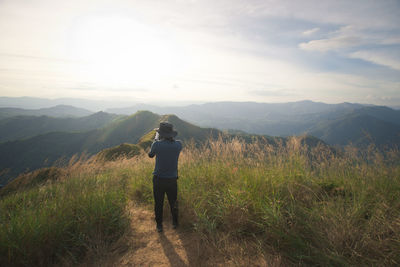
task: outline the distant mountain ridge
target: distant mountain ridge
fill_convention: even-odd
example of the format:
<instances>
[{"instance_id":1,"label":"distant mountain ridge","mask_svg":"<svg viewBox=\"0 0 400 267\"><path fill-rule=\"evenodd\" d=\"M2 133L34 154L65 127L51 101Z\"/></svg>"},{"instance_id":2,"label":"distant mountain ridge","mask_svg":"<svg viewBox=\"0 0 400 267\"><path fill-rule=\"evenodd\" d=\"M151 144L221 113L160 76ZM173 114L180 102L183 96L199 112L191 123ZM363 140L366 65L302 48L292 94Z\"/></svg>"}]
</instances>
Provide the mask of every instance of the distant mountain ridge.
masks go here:
<instances>
[{"instance_id":1,"label":"distant mountain ridge","mask_svg":"<svg viewBox=\"0 0 400 267\"><path fill-rule=\"evenodd\" d=\"M7 107L0 108L0 119L7 118L15 116L39 116L60 117L80 117L87 116L93 114L93 112L86 109L80 108L75 107L67 105L58 105L56 106L47 108L35 109L27 109Z\"/></svg>"},{"instance_id":2,"label":"distant mountain ridge","mask_svg":"<svg viewBox=\"0 0 400 267\"><path fill-rule=\"evenodd\" d=\"M128 108L110 109L112 113L127 114L139 108L161 113L173 113L188 121L204 127L212 127L222 130L226 129L243 131L252 134L276 136L287 136L309 134L318 138L332 145L344 145L351 144L362 146L374 143L378 145L393 146L400 146L400 111L383 106L364 105L350 103L330 104L308 101L298 101L300 102L280 103L230 102L220 102L180 107L159 107L148 105L136 105Z\"/></svg>"},{"instance_id":3,"label":"distant mountain ridge","mask_svg":"<svg viewBox=\"0 0 400 267\"><path fill-rule=\"evenodd\" d=\"M356 144L366 144L364 138L365 134L370 134L370 141L378 144L399 145L396 138L399 134L397 127L390 126L390 124L400 125L400 111L382 106L365 105L353 103L329 104L307 100L303 101L284 103L229 102L220 102L183 106L159 107L154 105L140 104L125 108L109 109L108 112L125 115L129 115L141 110L147 110L159 114L175 114L180 118L196 125L234 132L242 131L250 134L254 134L285 137L294 135L311 134L333 145ZM352 128L358 126L363 128L353 130L364 133L348 136L343 131L339 132L340 127L334 126L346 124L350 119ZM47 114L58 106L50 109L25 111L31 115L43 112ZM361 122L362 115L370 116L375 119L370 121L371 125L367 126L368 122ZM16 134L14 139L28 137L33 135ZM11 140L11 135L2 138L0 133L0 141ZM328 138L328 136L335 136L340 138ZM36 132L40 134L45 132Z\"/></svg>"},{"instance_id":4,"label":"distant mountain ridge","mask_svg":"<svg viewBox=\"0 0 400 267\"><path fill-rule=\"evenodd\" d=\"M103 127L122 115L111 114L103 112L99 112L88 116L75 118L67 117L55 118L57 117L39 116L19 116L7 118L0 121L0 143L2 142L23 139L52 132L80 132L92 130Z\"/></svg>"},{"instance_id":5,"label":"distant mountain ridge","mask_svg":"<svg viewBox=\"0 0 400 267\"><path fill-rule=\"evenodd\" d=\"M100 100L92 99L70 98L60 98L52 99L33 97L0 97L0 107L7 107L27 109L40 109L53 107L59 105L63 105L72 106L80 108L86 109L97 112L98 111L103 111L108 108L112 108L118 106L127 106L132 105L132 101L126 100L114 101L116 100Z\"/></svg>"},{"instance_id":6,"label":"distant mountain ridge","mask_svg":"<svg viewBox=\"0 0 400 267\"><path fill-rule=\"evenodd\" d=\"M163 114L168 113L176 114L177 116L188 119L198 119L206 115L215 115L219 117L232 118L230 117L241 118L263 118L270 117L274 120L273 115L284 115L288 116L308 114L330 112L340 110L354 109L363 107L365 105L348 103L334 104L329 104L304 100L304 101L281 103L269 103L247 102L221 102L207 103L198 105L180 106L160 107L152 105L142 104L137 104L131 107L108 109L107 112L126 115L134 113L139 110L147 110Z\"/></svg>"},{"instance_id":7,"label":"distant mountain ridge","mask_svg":"<svg viewBox=\"0 0 400 267\"><path fill-rule=\"evenodd\" d=\"M241 130L253 134L262 134L284 136L295 135L304 133L315 120L319 120L321 116L329 116L334 113L340 113L355 110L364 107L363 105L347 103L337 104L327 104L318 102L306 101L298 101L300 102L280 103L233 102L222 102L208 103L200 105L192 105L181 107L159 107L148 105L136 105L128 108L110 109L106 111L118 114L130 114L140 110L148 110L157 113L163 114L168 113L175 114L181 118L201 126L208 127L214 127L220 129L232 129Z\"/></svg>"}]
</instances>

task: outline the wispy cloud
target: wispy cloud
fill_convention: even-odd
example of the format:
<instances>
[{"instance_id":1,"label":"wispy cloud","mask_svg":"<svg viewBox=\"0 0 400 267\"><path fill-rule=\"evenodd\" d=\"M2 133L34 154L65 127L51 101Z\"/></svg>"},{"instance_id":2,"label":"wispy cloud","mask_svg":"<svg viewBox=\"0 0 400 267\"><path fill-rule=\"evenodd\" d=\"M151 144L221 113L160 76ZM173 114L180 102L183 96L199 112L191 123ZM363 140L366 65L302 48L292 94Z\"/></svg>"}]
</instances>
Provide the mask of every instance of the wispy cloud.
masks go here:
<instances>
[{"instance_id":1,"label":"wispy cloud","mask_svg":"<svg viewBox=\"0 0 400 267\"><path fill-rule=\"evenodd\" d=\"M307 30L302 33L304 36L310 36L318 32L320 29L321 28L317 27L315 28L314 28Z\"/></svg>"},{"instance_id":2,"label":"wispy cloud","mask_svg":"<svg viewBox=\"0 0 400 267\"><path fill-rule=\"evenodd\" d=\"M311 51L317 51L326 52L332 50L338 50L340 49L359 46L362 42L360 38L352 36L341 36L328 39L311 40L311 41L304 43L300 43L299 46L301 49Z\"/></svg>"},{"instance_id":3,"label":"wispy cloud","mask_svg":"<svg viewBox=\"0 0 400 267\"><path fill-rule=\"evenodd\" d=\"M342 27L338 30L331 33L328 33L329 37L322 39L312 40L305 42L299 44L299 48L310 51L317 51L324 52L332 50L338 50L347 48L356 47L364 44L368 42L365 36L361 33L359 29L358 29L353 26L349 25Z\"/></svg>"},{"instance_id":4,"label":"wispy cloud","mask_svg":"<svg viewBox=\"0 0 400 267\"><path fill-rule=\"evenodd\" d=\"M380 65L389 67L393 69L398 70L400 71L400 54L397 55L397 59L396 57L394 57L393 53L388 54L386 53L364 50L360 51L354 52L349 55L351 58L355 58L360 59Z\"/></svg>"}]
</instances>

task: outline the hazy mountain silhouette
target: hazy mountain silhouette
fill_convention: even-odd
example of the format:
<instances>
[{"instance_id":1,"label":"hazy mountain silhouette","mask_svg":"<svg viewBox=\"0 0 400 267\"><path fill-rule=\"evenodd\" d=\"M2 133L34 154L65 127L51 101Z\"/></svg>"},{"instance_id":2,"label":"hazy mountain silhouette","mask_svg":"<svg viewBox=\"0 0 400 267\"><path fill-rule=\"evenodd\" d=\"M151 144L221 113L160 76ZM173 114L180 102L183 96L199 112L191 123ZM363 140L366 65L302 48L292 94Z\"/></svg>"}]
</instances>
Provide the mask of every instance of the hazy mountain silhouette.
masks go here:
<instances>
[{"instance_id":1,"label":"hazy mountain silhouette","mask_svg":"<svg viewBox=\"0 0 400 267\"><path fill-rule=\"evenodd\" d=\"M319 138L330 144L341 145L346 145L351 144L359 147L374 144L378 146L387 146L391 147L395 145L400 146L400 124L396 124L382 120L370 115L363 114L363 112L353 114L349 114L335 120L325 121L320 123L309 130L309 134Z\"/></svg>"},{"instance_id":2,"label":"hazy mountain silhouette","mask_svg":"<svg viewBox=\"0 0 400 267\"><path fill-rule=\"evenodd\" d=\"M345 145L349 143L358 144L363 144L367 141L361 137L370 134L370 142L376 142L376 144L399 144L396 137L400 133L395 125L400 125L400 111L381 106L370 106L349 103L333 104L328 104L309 101L299 101L301 102L281 103L276 104L245 102L221 102L198 105L192 105L184 107L159 107L148 105L138 105L127 108L109 110L116 113L126 114L139 108L145 108L154 112L167 112L176 114L180 117L198 125L212 127L220 129L233 129L242 131L252 134L256 134L276 136L283 136L300 135L306 133L314 135L332 145ZM344 127L342 132L338 132L342 125L349 125L348 133ZM366 116L370 116L372 120L365 120Z\"/></svg>"},{"instance_id":3,"label":"hazy mountain silhouette","mask_svg":"<svg viewBox=\"0 0 400 267\"><path fill-rule=\"evenodd\" d=\"M40 109L53 107L59 105L63 105L72 106L80 108L87 109L93 111L101 111L110 108L122 106L127 106L132 105L132 101L123 100L119 101L109 100L82 99L78 98L63 98L51 99L32 97L0 97L0 107L9 107L27 109Z\"/></svg>"},{"instance_id":4,"label":"hazy mountain silhouette","mask_svg":"<svg viewBox=\"0 0 400 267\"><path fill-rule=\"evenodd\" d=\"M200 126L216 128L221 130L240 131L253 134L276 136L283 136L300 135L306 133L314 135L332 145L342 145L351 142L355 144L361 143L353 137L348 136L344 133L339 134L337 138L328 138L328 136L335 136L333 124L341 125L340 120L347 120L341 124L346 124L350 117L354 127L360 126L359 131L363 131L365 136L370 131L377 137L370 140L380 144L386 144L393 141L397 145L396 138L389 138L390 141L385 141L386 136L394 136L398 133L396 127L382 126L386 122L393 124L400 124L400 111L380 106L370 106L348 103L330 104L308 101L298 101L300 102L279 103L231 102L220 102L178 107L158 107L153 105L141 104L126 108L110 109L111 112L122 114L131 114L139 110L148 110L160 114L175 114L185 120ZM65 121L65 125L58 127L61 123L55 120L51 122L43 118L30 121L20 118L8 121L6 125L4 120L0 122L4 129L0 136L0 141L24 138L52 131L80 131L102 127L101 123L93 123L87 120L87 128L73 127L82 123L78 121L72 122ZM378 129L378 123L371 121L369 126L359 120L363 119L362 115L367 115L382 121ZM25 111L30 114L50 111L50 109ZM23 126L19 124L27 124Z\"/></svg>"},{"instance_id":5,"label":"hazy mountain silhouette","mask_svg":"<svg viewBox=\"0 0 400 267\"><path fill-rule=\"evenodd\" d=\"M87 116L93 114L93 112L86 109L65 105L58 105L53 107L48 108L34 109L28 109L16 108L8 107L0 108L0 119L16 116L24 115L25 116L38 116L61 117L78 117Z\"/></svg>"},{"instance_id":6,"label":"hazy mountain silhouette","mask_svg":"<svg viewBox=\"0 0 400 267\"><path fill-rule=\"evenodd\" d=\"M88 116L76 118L59 118L44 116L19 116L7 118L0 121L0 142L22 139L51 132L79 132L91 130L103 127L120 116L103 112L99 112Z\"/></svg>"},{"instance_id":7,"label":"hazy mountain silhouette","mask_svg":"<svg viewBox=\"0 0 400 267\"><path fill-rule=\"evenodd\" d=\"M332 112L342 110L352 110L363 107L364 105L347 103L337 104L328 104L306 100L306 101L283 103L267 103L245 102L221 102L209 103L198 105L192 105L180 107L158 107L153 105L139 104L130 107L109 109L107 111L112 113L123 114L131 114L139 110L147 110L163 114L168 113L175 114L184 119L200 121L213 121L208 117L213 116L219 119L243 119L258 120L256 119L271 120L286 119L296 115L300 115L321 113Z\"/></svg>"}]
</instances>

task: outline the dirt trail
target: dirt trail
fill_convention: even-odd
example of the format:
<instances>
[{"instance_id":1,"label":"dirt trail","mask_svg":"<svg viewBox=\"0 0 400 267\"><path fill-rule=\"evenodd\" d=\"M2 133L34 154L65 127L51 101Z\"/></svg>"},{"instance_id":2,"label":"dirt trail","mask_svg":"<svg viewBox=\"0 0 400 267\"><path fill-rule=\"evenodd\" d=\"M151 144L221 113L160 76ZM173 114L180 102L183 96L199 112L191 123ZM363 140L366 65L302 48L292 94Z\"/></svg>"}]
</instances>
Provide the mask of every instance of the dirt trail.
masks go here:
<instances>
[{"instance_id":1,"label":"dirt trail","mask_svg":"<svg viewBox=\"0 0 400 267\"><path fill-rule=\"evenodd\" d=\"M115 265L122 266L193 266L192 262L193 251L188 252L187 244L190 243L190 233L183 233L180 229L174 230L169 222L168 218L165 218L164 226L164 230L162 233L158 233L155 228L154 215L152 212L136 206L131 209L133 235L134 243L130 250L117 261Z\"/></svg>"},{"instance_id":2,"label":"dirt trail","mask_svg":"<svg viewBox=\"0 0 400 267\"><path fill-rule=\"evenodd\" d=\"M206 251L200 245L198 238L191 231L180 228L176 229L172 229L172 225L170 222L170 216L164 210L164 232L158 233L155 228L154 215L152 211L136 205L130 206L131 230L119 243L113 252L107 255L103 255L102 259L98 259L90 265L99 266L200 266L206 264L209 258Z\"/></svg>"},{"instance_id":3,"label":"dirt trail","mask_svg":"<svg viewBox=\"0 0 400 267\"><path fill-rule=\"evenodd\" d=\"M177 230L172 229L171 219L167 210L164 210L164 232L158 233L155 228L154 213L150 210L143 207L132 204L129 209L131 220L131 230L116 244L114 248L108 248L104 254L100 255L94 255L81 266L94 266L98 267L121 266L208 266L281 266L280 260L267 260L268 265L264 259L253 259L249 261L244 260L239 263L234 260L226 258L221 252L216 251L214 247L201 242L197 234L180 226ZM240 256L240 253L235 256Z\"/></svg>"}]
</instances>

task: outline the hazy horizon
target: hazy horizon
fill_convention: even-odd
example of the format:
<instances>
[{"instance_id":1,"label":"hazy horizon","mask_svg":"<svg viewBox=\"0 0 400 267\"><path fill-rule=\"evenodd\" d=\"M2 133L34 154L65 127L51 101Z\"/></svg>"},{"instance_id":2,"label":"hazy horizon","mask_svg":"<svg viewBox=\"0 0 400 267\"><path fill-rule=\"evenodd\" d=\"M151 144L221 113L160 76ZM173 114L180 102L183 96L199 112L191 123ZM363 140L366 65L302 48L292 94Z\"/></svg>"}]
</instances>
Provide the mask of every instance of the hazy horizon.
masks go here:
<instances>
[{"instance_id":1,"label":"hazy horizon","mask_svg":"<svg viewBox=\"0 0 400 267\"><path fill-rule=\"evenodd\" d=\"M280 103L307 100L326 103L339 103L346 102L400 107L400 1L294 1L228 0L214 1L204 0L150 1L105 0L101 1L79 0L64 1L44 0L29 1L3 0L0 4L0 97L34 97L51 99L66 98L91 99L97 101L113 101L121 103L179 104L202 103L224 101L246 101L266 103Z\"/></svg>"},{"instance_id":2,"label":"hazy horizon","mask_svg":"<svg viewBox=\"0 0 400 267\"><path fill-rule=\"evenodd\" d=\"M322 104L329 104L333 105L346 103L353 104L359 104L367 106L373 106L374 104L369 103L345 102L330 103L319 101L314 101L307 99L284 102L271 102L249 101L173 101L151 102L138 102L126 100L127 101L119 100L98 100L82 98L42 98L25 96L21 97L6 97L0 96L0 108L11 108L34 109L50 108L63 105L81 108L94 112L111 110L121 108L129 108L142 105L146 105L154 107L187 107L191 105L197 105L221 103L246 103L269 104L280 104L293 103L310 102ZM400 106L392 105L375 105L378 106L386 106L395 109L400 109Z\"/></svg>"}]
</instances>

